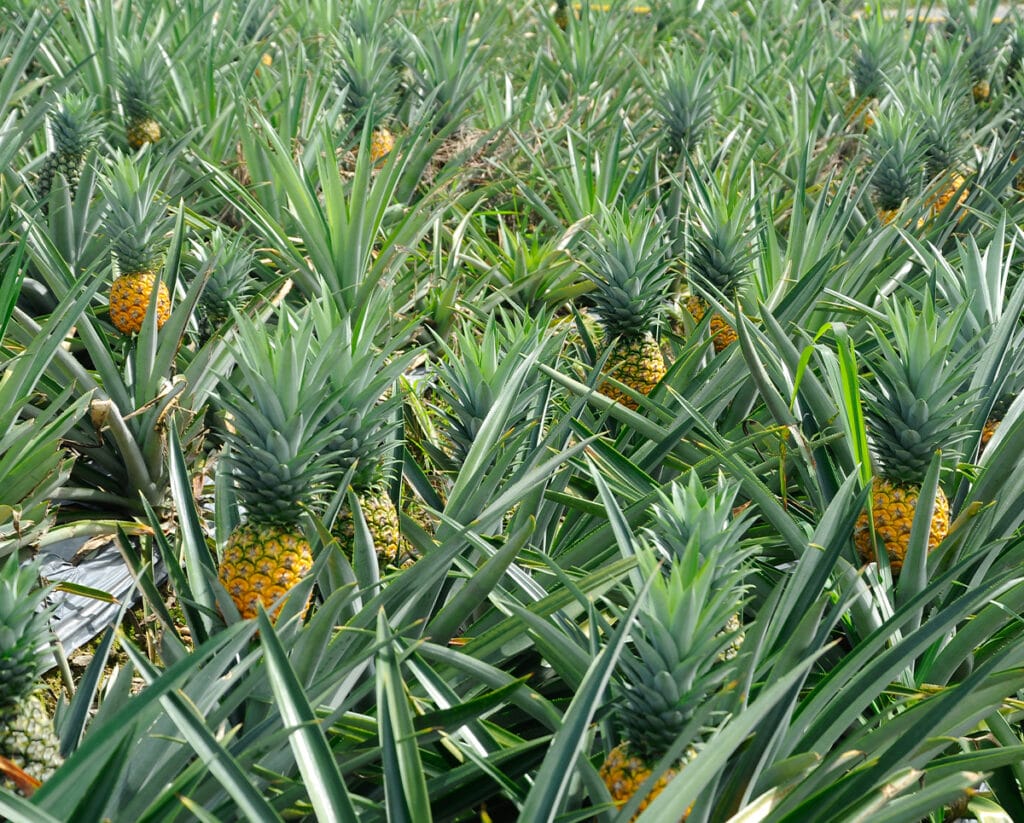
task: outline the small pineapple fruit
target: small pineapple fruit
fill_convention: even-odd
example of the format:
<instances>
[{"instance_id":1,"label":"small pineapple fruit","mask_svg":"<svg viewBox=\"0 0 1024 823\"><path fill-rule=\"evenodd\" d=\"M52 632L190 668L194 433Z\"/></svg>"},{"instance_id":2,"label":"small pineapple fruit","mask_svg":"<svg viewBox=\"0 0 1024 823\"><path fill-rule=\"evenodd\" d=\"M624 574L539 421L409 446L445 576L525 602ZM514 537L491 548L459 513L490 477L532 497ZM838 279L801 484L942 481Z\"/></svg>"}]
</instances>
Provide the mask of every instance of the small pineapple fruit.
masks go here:
<instances>
[{"instance_id":1,"label":"small pineapple fruit","mask_svg":"<svg viewBox=\"0 0 1024 823\"><path fill-rule=\"evenodd\" d=\"M905 49L902 32L880 15L865 15L857 19L858 31L851 37L853 48L850 69L854 95L847 112L850 123L860 129L867 130L873 126L878 102L886 93L886 88L890 72L901 62L901 54Z\"/></svg>"},{"instance_id":2,"label":"small pineapple fruit","mask_svg":"<svg viewBox=\"0 0 1024 823\"><path fill-rule=\"evenodd\" d=\"M381 124L392 114L398 99L399 74L394 70L398 50L367 8L361 14L357 14L340 37L337 68L338 76L337 81L343 93L346 112L366 129L370 129L369 150L371 165L376 166L395 148L395 135Z\"/></svg>"},{"instance_id":3,"label":"small pineapple fruit","mask_svg":"<svg viewBox=\"0 0 1024 823\"><path fill-rule=\"evenodd\" d=\"M93 103L91 99L69 94L52 114L50 120L50 131L52 146L43 163L37 184L36 193L38 199L43 202L50 192L56 174L61 174L67 182L70 194L73 198L89 152L98 139L99 126L93 117Z\"/></svg>"},{"instance_id":4,"label":"small pineapple fruit","mask_svg":"<svg viewBox=\"0 0 1024 823\"><path fill-rule=\"evenodd\" d=\"M318 330L318 339L331 347L325 354L329 362L329 383L334 400L330 408L331 429L328 433L327 452L331 469L339 479L346 476L365 520L381 566L393 565L405 551L405 542L401 535L397 508L388 491L388 464L396 446L396 433L401 419L400 396L396 387L414 352L397 353L398 338L385 333L386 323L390 320L389 293L380 289L358 309L342 311L334 300L315 301L310 307L312 321ZM352 556L355 537L353 514L347 503L347 490L341 490L346 492L332 532L347 555ZM382 338L389 338L389 343L381 345Z\"/></svg>"},{"instance_id":5,"label":"small pineapple fruit","mask_svg":"<svg viewBox=\"0 0 1024 823\"><path fill-rule=\"evenodd\" d=\"M949 502L940 488L933 501L920 501L920 488L935 453L940 451L944 460L956 458L957 448L967 436L963 421L970 405L961 392L967 378L965 348L957 349L956 336L962 313L940 321L929 299L918 314L911 305L896 304L887 310L893 341L879 328L874 331L879 346L869 363L874 379L867 389L866 422L874 464L871 515L863 512L855 525L854 542L861 557L866 563L877 558L875 538L884 547L893 575L899 575L906 555L912 523L918 505L935 505L927 544L931 551L947 536L950 519Z\"/></svg>"},{"instance_id":6,"label":"small pineapple fruit","mask_svg":"<svg viewBox=\"0 0 1024 823\"><path fill-rule=\"evenodd\" d=\"M884 224L892 223L905 202L918 196L923 192L926 172L925 165L923 133L915 119L903 110L893 100L893 105L879 114L868 134L868 150L871 170L870 183L872 195L879 217Z\"/></svg>"},{"instance_id":7,"label":"small pineapple fruit","mask_svg":"<svg viewBox=\"0 0 1024 823\"><path fill-rule=\"evenodd\" d=\"M225 460L246 520L229 534L221 559L218 576L244 619L256 616L260 604L269 611L310 571L314 559L300 522L303 512L315 507L333 472L324 451L334 431L331 408L334 401L329 384L330 346L320 346L308 317L282 307L273 328L236 313L238 335L235 352L240 374L239 387L226 382L219 403L231 418L224 435L227 446Z\"/></svg>"},{"instance_id":8,"label":"small pineapple fruit","mask_svg":"<svg viewBox=\"0 0 1024 823\"><path fill-rule=\"evenodd\" d=\"M45 666L44 660L51 637L48 611L40 608L49 590L38 585L38 568L34 565L19 567L16 555L11 555L0 569L0 755L13 763L31 779L31 786L16 784L23 793L49 778L62 761L52 720L39 693L39 681ZM5 782L0 776L0 786Z\"/></svg>"},{"instance_id":9,"label":"small pineapple fruit","mask_svg":"<svg viewBox=\"0 0 1024 823\"><path fill-rule=\"evenodd\" d=\"M694 213L687 270L691 294L686 301L686 307L696 323L702 322L710 307L709 296L730 304L741 296L750 275L751 248L746 204L741 200L730 201L719 193L704 190L704 195L696 200L699 204ZM717 312L713 312L708 322L715 350L720 353L738 339L735 329Z\"/></svg>"},{"instance_id":10,"label":"small pineapple fruit","mask_svg":"<svg viewBox=\"0 0 1024 823\"><path fill-rule=\"evenodd\" d=\"M380 476L375 481L360 481L361 490L356 494L356 500L367 526L381 568L395 565L408 551L405 539L401 533L398 510L388 491L384 477ZM339 513L332 533L336 537L347 556L352 557L355 544L355 522L352 508L348 504Z\"/></svg>"},{"instance_id":11,"label":"small pineapple fruit","mask_svg":"<svg viewBox=\"0 0 1024 823\"><path fill-rule=\"evenodd\" d=\"M605 372L640 395L648 395L668 371L656 332L669 307L668 293L673 279L668 252L669 245L656 213L623 213L607 210L589 234L587 241L588 265L584 272L595 288L590 294L606 343L611 343L613 348L606 361ZM603 381L598 388L601 393L632 409L638 408L637 400L608 381Z\"/></svg>"},{"instance_id":12,"label":"small pineapple fruit","mask_svg":"<svg viewBox=\"0 0 1024 823\"><path fill-rule=\"evenodd\" d=\"M931 195L927 198L928 216L920 220L921 225L938 215L955 199L958 206L966 201L968 191L961 161L964 151L962 126L968 115L960 91L948 82L933 82L916 74L910 89L910 105L919 117L926 176L931 181ZM961 220L967 212L960 211Z\"/></svg>"},{"instance_id":13,"label":"small pineapple fruit","mask_svg":"<svg viewBox=\"0 0 1024 823\"><path fill-rule=\"evenodd\" d=\"M684 55L672 55L662 54L662 60L666 65L662 69L654 90L655 105L660 115L664 130L663 135L670 156L692 155L713 117L716 87L710 62L706 59L697 63L687 60Z\"/></svg>"},{"instance_id":14,"label":"small pineapple fruit","mask_svg":"<svg viewBox=\"0 0 1024 823\"><path fill-rule=\"evenodd\" d=\"M726 653L738 637L750 551L739 544L746 523L731 514L735 488L720 484L715 493L708 493L693 474L688 483L677 482L653 509L653 522L640 541L636 557L645 576L653 579L641 602L631 644L624 653L613 681L613 718L623 741L609 752L599 771L617 807L622 808L652 775L654 766L675 746L697 710L723 697L723 686L733 678L738 661ZM700 740L690 740L680 759L659 776L636 810L639 815L697 754Z\"/></svg>"},{"instance_id":15,"label":"small pineapple fruit","mask_svg":"<svg viewBox=\"0 0 1024 823\"><path fill-rule=\"evenodd\" d=\"M166 236L170 223L163 198L158 195L155 176L150 173L148 164L137 165L128 158L122 158L114 166L111 178L106 188L110 208L106 220L106 230L110 241L116 274L108 298L111 322L125 336L140 332L156 291L155 306L157 328L162 327L170 315L170 296L167 285L159 279L164 260Z\"/></svg>"},{"instance_id":16,"label":"small pineapple fruit","mask_svg":"<svg viewBox=\"0 0 1024 823\"><path fill-rule=\"evenodd\" d=\"M125 128L125 135L129 146L136 151L150 143L156 143L161 139L162 131L156 115L161 105L162 76L159 54L137 45L129 50L120 73L120 99Z\"/></svg>"},{"instance_id":17,"label":"small pineapple fruit","mask_svg":"<svg viewBox=\"0 0 1024 823\"><path fill-rule=\"evenodd\" d=\"M370 141L370 160L372 165L376 166L388 156L393 150L395 146L395 137L389 129L379 126L372 130Z\"/></svg>"},{"instance_id":18,"label":"small pineapple fruit","mask_svg":"<svg viewBox=\"0 0 1024 823\"><path fill-rule=\"evenodd\" d=\"M991 17L984 19L980 14L968 27L966 47L966 58L967 72L971 82L972 96L975 104L984 106L991 101L993 72L997 63L996 59L1001 47L1003 38L1003 26L993 26Z\"/></svg>"},{"instance_id":19,"label":"small pineapple fruit","mask_svg":"<svg viewBox=\"0 0 1024 823\"><path fill-rule=\"evenodd\" d=\"M553 18L557 26L563 31L567 29L570 15L568 0L556 0L555 11L554 9Z\"/></svg>"}]
</instances>

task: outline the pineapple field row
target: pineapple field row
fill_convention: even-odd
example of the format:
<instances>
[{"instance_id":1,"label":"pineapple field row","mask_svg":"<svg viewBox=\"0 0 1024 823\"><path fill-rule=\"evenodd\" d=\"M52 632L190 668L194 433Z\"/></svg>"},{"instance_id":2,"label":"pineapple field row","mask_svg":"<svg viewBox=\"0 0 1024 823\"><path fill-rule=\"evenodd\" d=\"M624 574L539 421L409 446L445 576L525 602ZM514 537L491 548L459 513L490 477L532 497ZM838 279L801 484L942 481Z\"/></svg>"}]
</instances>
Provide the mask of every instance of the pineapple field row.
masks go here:
<instances>
[{"instance_id":1,"label":"pineapple field row","mask_svg":"<svg viewBox=\"0 0 1024 823\"><path fill-rule=\"evenodd\" d=\"M658 823L1003 823L1024 820L1024 22L993 1L867 6L834 0L489 3L481 0L0 0L0 818L14 823L298 820ZM55 545L78 547L72 566L115 546L133 586L128 596L48 577L41 559ZM74 668L57 636L57 607L68 602L104 604L115 613Z\"/></svg>"}]
</instances>

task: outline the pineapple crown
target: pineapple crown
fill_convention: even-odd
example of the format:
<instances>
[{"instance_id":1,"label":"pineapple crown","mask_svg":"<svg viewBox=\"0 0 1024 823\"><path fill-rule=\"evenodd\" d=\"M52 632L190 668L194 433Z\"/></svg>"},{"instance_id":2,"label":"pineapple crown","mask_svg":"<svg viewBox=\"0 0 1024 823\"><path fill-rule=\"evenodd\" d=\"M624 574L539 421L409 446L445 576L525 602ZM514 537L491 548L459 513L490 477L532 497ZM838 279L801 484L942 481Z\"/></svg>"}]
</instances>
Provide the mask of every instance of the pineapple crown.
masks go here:
<instances>
[{"instance_id":1,"label":"pineapple crown","mask_svg":"<svg viewBox=\"0 0 1024 823\"><path fill-rule=\"evenodd\" d=\"M245 42L253 42L265 36L268 24L273 18L276 12L276 3L271 0L237 0L236 4L241 31Z\"/></svg>"},{"instance_id":2,"label":"pineapple crown","mask_svg":"<svg viewBox=\"0 0 1024 823\"><path fill-rule=\"evenodd\" d=\"M219 225L211 234L208 243L194 242L192 255L196 270L209 275L200 297L200 305L206 320L216 326L230 318L231 307L241 305L254 287L252 273L254 258L252 247L239 237L229 237Z\"/></svg>"},{"instance_id":3,"label":"pineapple crown","mask_svg":"<svg viewBox=\"0 0 1024 823\"><path fill-rule=\"evenodd\" d=\"M381 288L358 311L345 312L329 297L312 302L309 308L312 323L317 332L314 345L328 361L328 390L333 398L328 410L328 428L325 446L326 456L333 471L342 476L354 466L351 485L358 492L379 484L387 469L401 419L400 410L401 397L396 390L400 377L416 354L415 350L399 352L400 334L382 334L390 317L390 295ZM379 340L386 337L387 343L379 346Z\"/></svg>"},{"instance_id":4,"label":"pineapple crown","mask_svg":"<svg viewBox=\"0 0 1024 823\"><path fill-rule=\"evenodd\" d=\"M546 354L552 353L561 339L550 334L548 317L534 318L500 312L489 315L481 331L477 322L467 322L456 332L454 348L437 338L447 356L438 361L437 372L440 379L435 392L447 407L442 413L442 421L452 447L454 463L461 465L500 393L525 356L540 349L540 362L547 362ZM533 372L516 398L514 410L510 413L508 427L514 427L525 422L538 393L546 382L538 372Z\"/></svg>"},{"instance_id":5,"label":"pineapple crown","mask_svg":"<svg viewBox=\"0 0 1024 823\"><path fill-rule=\"evenodd\" d=\"M13 553L0 569L0 713L17 703L32 692L45 667L45 650L51 639L49 623L50 610L40 608L51 589L38 584L38 564L19 566L17 555Z\"/></svg>"},{"instance_id":6,"label":"pineapple crown","mask_svg":"<svg viewBox=\"0 0 1024 823\"><path fill-rule=\"evenodd\" d=\"M336 430L333 411L340 392L333 390L331 380L334 355L332 340L318 340L316 326L308 316L281 306L276 324L269 325L234 312L238 337L233 349L238 367L238 382L224 382L218 399L231 418L224 438L229 446L225 461L251 523L296 524L303 508L312 505L335 472L327 447Z\"/></svg>"},{"instance_id":7,"label":"pineapple crown","mask_svg":"<svg viewBox=\"0 0 1024 823\"><path fill-rule=\"evenodd\" d=\"M921 131L921 141L927 177L934 178L957 167L962 153L963 127L968 115L966 99L960 90L947 81L936 81L931 78L915 73L909 88L909 103L906 108L916 112Z\"/></svg>"},{"instance_id":8,"label":"pineapple crown","mask_svg":"<svg viewBox=\"0 0 1024 823\"><path fill-rule=\"evenodd\" d=\"M50 121L50 132L52 139L52 150L55 155L66 157L83 157L97 141L100 133L100 123L94 118L95 98L72 93L65 96L51 114Z\"/></svg>"},{"instance_id":9,"label":"pineapple crown","mask_svg":"<svg viewBox=\"0 0 1024 823\"><path fill-rule=\"evenodd\" d=\"M1024 25L1018 21L1014 27L1009 39L1004 76L1007 85L1014 85L1024 68Z\"/></svg>"},{"instance_id":10,"label":"pineapple crown","mask_svg":"<svg viewBox=\"0 0 1024 823\"><path fill-rule=\"evenodd\" d=\"M720 482L713 494L706 491L694 474L686 484L676 483L652 510L653 521L647 529L637 556L642 574L651 581L639 610L631 646L621 659L623 677L618 681L618 695L623 705L617 716L631 750L648 762L659 758L673 744L698 707L715 698L722 684L733 675L735 664L728 651L739 630L738 614L742 611L751 551L739 545L744 523L730 514L737 487Z\"/></svg>"},{"instance_id":11,"label":"pineapple crown","mask_svg":"<svg viewBox=\"0 0 1024 823\"><path fill-rule=\"evenodd\" d=\"M662 58L665 63L660 72L657 84L652 90L656 106L665 128L670 151L675 154L692 152L701 138L713 116L716 87L710 61L706 58L698 62L688 58L685 54L668 56L663 53Z\"/></svg>"},{"instance_id":12,"label":"pineapple crown","mask_svg":"<svg viewBox=\"0 0 1024 823\"><path fill-rule=\"evenodd\" d=\"M649 542L657 548L665 560L681 561L694 546L701 557L710 557L726 551L734 552L748 526L745 512L734 515L736 497L739 487L737 483L728 483L720 475L714 490L708 490L695 473L691 473L686 484L676 482L672 484L668 493L661 492L660 501L653 506L654 525L648 531Z\"/></svg>"},{"instance_id":13,"label":"pineapple crown","mask_svg":"<svg viewBox=\"0 0 1024 823\"><path fill-rule=\"evenodd\" d=\"M888 76L892 69L901 63L901 54L905 49L905 43L899 27L895 27L879 13L875 15L858 18L858 30L852 38L854 48L851 63L851 72L855 93L858 98L883 97Z\"/></svg>"},{"instance_id":14,"label":"pineapple crown","mask_svg":"<svg viewBox=\"0 0 1024 823\"><path fill-rule=\"evenodd\" d=\"M981 0L977 2L962 0L952 0L948 3L949 19L954 25L954 32L960 34L965 55L968 74L972 84L992 77L997 55L1003 44L1006 34L1007 27L993 22L998 16L998 2L994 0Z\"/></svg>"},{"instance_id":15,"label":"pineapple crown","mask_svg":"<svg viewBox=\"0 0 1024 823\"><path fill-rule=\"evenodd\" d=\"M731 300L740 293L750 274L753 251L750 241L749 202L735 193L726 196L718 187L708 188L698 181L694 184L695 193L693 199L695 207L691 214L689 259L688 268L691 289L702 290L713 296Z\"/></svg>"},{"instance_id":16,"label":"pineapple crown","mask_svg":"<svg viewBox=\"0 0 1024 823\"><path fill-rule=\"evenodd\" d=\"M151 169L147 159L141 162L122 156L115 161L108 179L103 185L109 208L106 217L105 226L115 260L122 274L156 271L162 264L172 218L168 215L166 199L158 190L162 174Z\"/></svg>"},{"instance_id":17,"label":"pineapple crown","mask_svg":"<svg viewBox=\"0 0 1024 823\"><path fill-rule=\"evenodd\" d=\"M652 331L668 308L668 296L673 278L671 267L670 245L656 210L625 212L605 208L586 235L584 242L587 261L583 271L596 288L589 294L607 337L637 338Z\"/></svg>"},{"instance_id":18,"label":"pineapple crown","mask_svg":"<svg viewBox=\"0 0 1024 823\"><path fill-rule=\"evenodd\" d=\"M877 207L884 210L897 210L906 199L915 197L923 191L926 175L924 134L918 120L894 101L892 105L877 115L874 123L868 134L868 150L871 167L870 182Z\"/></svg>"},{"instance_id":19,"label":"pineapple crown","mask_svg":"<svg viewBox=\"0 0 1024 823\"><path fill-rule=\"evenodd\" d=\"M366 128L373 128L393 109L398 97L398 76L393 65L397 51L381 34L364 34L352 28L342 37L338 48L337 81L344 95L345 109L357 118L367 118Z\"/></svg>"},{"instance_id":20,"label":"pineapple crown","mask_svg":"<svg viewBox=\"0 0 1024 823\"><path fill-rule=\"evenodd\" d=\"M866 359L875 379L866 389L866 420L871 448L877 469L882 476L901 483L920 484L936 451L941 451L944 459L956 459L958 446L968 435L964 421L975 403L962 392L970 371L969 348L957 346L958 331L963 317L963 307L940 319L930 298L926 298L919 313L910 302L893 301L886 309L891 338L881 326L873 326L877 347Z\"/></svg>"},{"instance_id":21,"label":"pineapple crown","mask_svg":"<svg viewBox=\"0 0 1024 823\"><path fill-rule=\"evenodd\" d=\"M120 95L123 114L128 123L141 121L153 118L159 107L163 80L163 65L158 48L138 43L134 43L122 50L121 68L119 72Z\"/></svg>"}]
</instances>

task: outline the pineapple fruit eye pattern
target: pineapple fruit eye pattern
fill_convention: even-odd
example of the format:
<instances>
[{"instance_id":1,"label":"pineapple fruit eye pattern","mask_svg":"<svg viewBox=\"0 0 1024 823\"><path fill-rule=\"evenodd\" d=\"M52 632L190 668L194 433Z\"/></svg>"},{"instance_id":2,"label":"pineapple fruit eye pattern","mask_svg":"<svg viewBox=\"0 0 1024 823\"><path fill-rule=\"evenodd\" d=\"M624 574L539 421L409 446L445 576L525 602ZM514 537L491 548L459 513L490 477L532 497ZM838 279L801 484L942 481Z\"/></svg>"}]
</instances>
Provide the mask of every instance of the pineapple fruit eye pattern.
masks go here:
<instances>
[{"instance_id":1,"label":"pineapple fruit eye pattern","mask_svg":"<svg viewBox=\"0 0 1024 823\"><path fill-rule=\"evenodd\" d=\"M0 820L400 820L929 821L1024 819L1019 670L1022 652L1024 315L1024 22L994 0L951 0L939 8L829 2L485 3L478 0L228 0L34 3L8 0L0 25L0 525Z\"/></svg>"}]
</instances>

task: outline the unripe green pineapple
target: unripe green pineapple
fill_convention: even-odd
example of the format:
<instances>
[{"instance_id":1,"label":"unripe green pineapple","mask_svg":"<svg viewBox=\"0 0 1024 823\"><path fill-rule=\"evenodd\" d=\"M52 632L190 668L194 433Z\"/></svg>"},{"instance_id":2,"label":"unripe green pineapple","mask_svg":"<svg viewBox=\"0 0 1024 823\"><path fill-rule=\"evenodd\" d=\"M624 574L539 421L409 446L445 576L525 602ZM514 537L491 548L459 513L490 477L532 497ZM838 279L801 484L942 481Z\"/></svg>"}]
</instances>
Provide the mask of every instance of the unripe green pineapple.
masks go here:
<instances>
[{"instance_id":1,"label":"unripe green pineapple","mask_svg":"<svg viewBox=\"0 0 1024 823\"><path fill-rule=\"evenodd\" d=\"M137 151L147 144L159 142L163 133L156 115L163 103L161 66L159 52L137 44L129 48L124 58L119 78L120 84L120 100L128 146Z\"/></svg>"},{"instance_id":2,"label":"unripe green pineapple","mask_svg":"<svg viewBox=\"0 0 1024 823\"><path fill-rule=\"evenodd\" d=\"M622 740L608 755L599 771L618 808L625 805L649 776L657 763L679 740L697 710L720 697L723 685L732 680L736 664L734 649L741 635L741 614L751 551L739 544L746 526L743 515L733 516L736 487L720 482L714 491L705 490L694 473L687 483L677 482L653 509L653 517L636 557L646 578L652 578L650 588L641 602L631 644L623 654L613 685L613 715ZM641 813L697 753L701 740L689 740L680 760L662 774L638 808Z\"/></svg>"},{"instance_id":3,"label":"unripe green pineapple","mask_svg":"<svg viewBox=\"0 0 1024 823\"><path fill-rule=\"evenodd\" d=\"M335 428L331 410L335 401L329 382L332 343L318 340L308 316L282 307L273 326L236 314L237 342L234 348L239 370L238 381L225 383L218 400L231 421L224 434L227 447L225 459L239 501L245 513L245 521L230 534L221 559L219 577L243 618L255 617L260 605L269 610L308 573L314 561L300 522L304 511L316 511L333 473L326 451Z\"/></svg>"},{"instance_id":4,"label":"unripe green pineapple","mask_svg":"<svg viewBox=\"0 0 1024 823\"><path fill-rule=\"evenodd\" d=\"M45 666L44 660L51 638L48 610L40 608L50 589L38 586L38 568L34 565L19 567L16 555L11 555L0 569L0 755L12 762L31 778L32 786L49 778L62 761L51 717L39 695L39 681ZM17 785L24 792L27 786Z\"/></svg>"},{"instance_id":5,"label":"unripe green pineapple","mask_svg":"<svg viewBox=\"0 0 1024 823\"><path fill-rule=\"evenodd\" d=\"M91 98L70 94L63 99L60 106L51 114L50 127L52 146L43 163L36 188L37 198L41 201L46 199L51 189L56 174L61 174L67 182L70 194L74 197L88 153L98 140L99 126L93 116L94 103Z\"/></svg>"},{"instance_id":6,"label":"unripe green pineapple","mask_svg":"<svg viewBox=\"0 0 1024 823\"><path fill-rule=\"evenodd\" d=\"M621 212L606 210L588 234L586 242L587 264L584 272L595 287L590 295L606 343L614 347L605 362L604 372L640 395L648 395L666 374L667 368L657 337L659 327L669 307L669 292L673 277L670 265L669 243L656 211ZM610 382L605 380L598 388L601 393L632 409L638 408L637 400Z\"/></svg>"},{"instance_id":7,"label":"unripe green pineapple","mask_svg":"<svg viewBox=\"0 0 1024 823\"><path fill-rule=\"evenodd\" d=\"M365 481L360 483L361 489L357 495L357 502L373 542L379 563L382 568L396 564L402 556L409 553L407 543L401 532L398 510L382 480L368 485ZM332 532L347 555L351 557L355 543L355 522L351 508L347 505L339 513Z\"/></svg>"},{"instance_id":8,"label":"unripe green pineapple","mask_svg":"<svg viewBox=\"0 0 1024 823\"><path fill-rule=\"evenodd\" d=\"M153 292L156 288L156 325L159 330L170 316L170 295L166 284L159 279L163 266L170 221L164 199L158 193L156 180L147 163L137 164L128 158L121 158L113 167L109 182L105 187L110 208L107 215L106 228L111 247L116 275L108 299L111 321L121 333L128 335L140 332L150 307Z\"/></svg>"},{"instance_id":9,"label":"unripe green pineapple","mask_svg":"<svg viewBox=\"0 0 1024 823\"><path fill-rule=\"evenodd\" d=\"M911 527L920 499L920 489L935 452L941 452L944 461L956 461L959 446L970 434L964 423L971 404L961 391L966 382L968 361L955 344L960 315L940 320L929 299L918 313L911 305L896 303L886 310L892 337L881 328L874 328L878 346L867 362L874 376L866 388L866 424L874 465L871 516L865 511L856 522L854 542L865 563L878 557L876 540L883 544L893 575L900 574L908 547ZM929 550L936 548L949 530L949 503L940 487L936 495L928 542Z\"/></svg>"}]
</instances>

